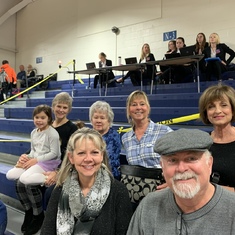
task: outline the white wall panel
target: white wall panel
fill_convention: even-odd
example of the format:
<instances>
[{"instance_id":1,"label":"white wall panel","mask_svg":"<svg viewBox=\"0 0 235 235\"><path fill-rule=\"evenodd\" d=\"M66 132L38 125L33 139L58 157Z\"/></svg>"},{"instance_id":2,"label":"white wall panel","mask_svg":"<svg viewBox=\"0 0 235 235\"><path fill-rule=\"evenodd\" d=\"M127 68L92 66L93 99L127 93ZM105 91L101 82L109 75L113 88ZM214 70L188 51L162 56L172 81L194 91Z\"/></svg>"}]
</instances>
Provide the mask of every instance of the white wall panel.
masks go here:
<instances>
[{"instance_id":1,"label":"white wall panel","mask_svg":"<svg viewBox=\"0 0 235 235\"><path fill-rule=\"evenodd\" d=\"M57 70L58 66L58 60L62 60L65 63L72 59L76 59L76 69L85 69L85 63L93 61L98 63L98 54L103 50L113 62L113 64L117 64L117 56L121 55L123 61L125 57L136 56L139 58L141 46L146 42L150 44L151 49L154 54L156 59L161 59L167 49L167 42L163 42L163 32L167 32L173 30L177 30L177 35L185 38L187 45L194 44L196 36L198 32L204 32L208 38L210 33L215 32L219 33L222 42L226 43L235 50L235 35L234 16L235 2L232 0L225 0L222 2L218 0L204 0L192 1L180 0L176 1L168 0L157 1L153 0L107 1L87 1L69 0L65 1L59 0L38 0L21 11L17 15L17 56L16 54L17 65L31 63L37 68L39 73L46 75ZM68 79L69 77L65 68L59 75L59 79ZM112 26L116 26L120 28L120 34L116 36L111 30ZM43 63L37 65L35 62L38 56L43 57Z\"/></svg>"}]
</instances>

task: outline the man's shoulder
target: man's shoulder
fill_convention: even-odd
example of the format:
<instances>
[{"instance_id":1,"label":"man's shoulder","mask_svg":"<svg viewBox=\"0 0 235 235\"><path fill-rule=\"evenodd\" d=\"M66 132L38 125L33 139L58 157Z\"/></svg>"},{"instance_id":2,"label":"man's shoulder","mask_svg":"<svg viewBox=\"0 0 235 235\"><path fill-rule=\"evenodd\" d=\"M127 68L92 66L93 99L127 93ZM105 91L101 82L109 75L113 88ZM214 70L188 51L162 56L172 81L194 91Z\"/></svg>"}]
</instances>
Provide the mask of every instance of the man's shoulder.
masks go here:
<instances>
[{"instance_id":1,"label":"man's shoulder","mask_svg":"<svg viewBox=\"0 0 235 235\"><path fill-rule=\"evenodd\" d=\"M225 200L229 200L234 206L235 204L235 193L226 189L219 185L217 185L217 192L220 187L221 189L221 198ZM235 211L235 206L234 209Z\"/></svg>"}]
</instances>

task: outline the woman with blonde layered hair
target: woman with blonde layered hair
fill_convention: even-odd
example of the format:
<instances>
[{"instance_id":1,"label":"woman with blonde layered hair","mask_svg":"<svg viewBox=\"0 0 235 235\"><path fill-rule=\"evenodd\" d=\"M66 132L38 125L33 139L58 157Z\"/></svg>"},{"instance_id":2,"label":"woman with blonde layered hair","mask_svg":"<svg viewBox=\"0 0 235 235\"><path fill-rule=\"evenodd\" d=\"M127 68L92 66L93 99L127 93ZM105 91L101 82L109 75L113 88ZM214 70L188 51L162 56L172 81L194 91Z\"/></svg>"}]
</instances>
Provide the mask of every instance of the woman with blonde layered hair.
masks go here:
<instances>
[{"instance_id":1,"label":"woman with blonde layered hair","mask_svg":"<svg viewBox=\"0 0 235 235\"><path fill-rule=\"evenodd\" d=\"M143 69L134 70L130 71L123 77L116 80L117 83L121 83L122 82L129 77L130 77L133 85L136 86L140 86L141 84L141 77L142 79L143 85L147 85L151 84L151 79L155 80L156 72L156 66L154 65L146 64L146 66L143 66ZM141 49L141 53L139 63L144 63L152 61L155 61L154 55L151 53L149 44L145 43L144 43Z\"/></svg>"},{"instance_id":2,"label":"woman with blonde layered hair","mask_svg":"<svg viewBox=\"0 0 235 235\"><path fill-rule=\"evenodd\" d=\"M220 43L220 39L218 34L216 33L212 33L209 37L209 45L203 52L206 63L206 80L210 81L213 75L215 76L217 80L222 80L222 73L226 72L228 70L228 66L235 57L235 52L225 44L224 43ZM226 58L226 54L230 55L228 56L230 57Z\"/></svg>"},{"instance_id":3,"label":"woman with blonde layered hair","mask_svg":"<svg viewBox=\"0 0 235 235\"><path fill-rule=\"evenodd\" d=\"M108 168L108 161L105 142L99 132L93 129L83 128L76 131L71 137L68 143L66 155L64 158L58 177L57 185L53 191L47 210L46 216L41 231L41 235L69 235L74 234L107 235L125 235L132 215L131 203L129 199L127 190L123 184L113 178Z\"/></svg>"},{"instance_id":4,"label":"woman with blonde layered hair","mask_svg":"<svg viewBox=\"0 0 235 235\"><path fill-rule=\"evenodd\" d=\"M164 125L154 123L150 118L150 104L147 96L145 92L138 90L136 90L129 95L127 99L126 106L127 119L132 126L131 130L122 136L122 141L125 151L128 164L129 165L121 166L121 181L128 187L130 198L133 203L134 210L142 198L150 192L155 191L157 186L163 183L163 180L159 154L154 152L154 145L157 139L161 138L164 135L173 130L169 127Z\"/></svg>"}]
</instances>

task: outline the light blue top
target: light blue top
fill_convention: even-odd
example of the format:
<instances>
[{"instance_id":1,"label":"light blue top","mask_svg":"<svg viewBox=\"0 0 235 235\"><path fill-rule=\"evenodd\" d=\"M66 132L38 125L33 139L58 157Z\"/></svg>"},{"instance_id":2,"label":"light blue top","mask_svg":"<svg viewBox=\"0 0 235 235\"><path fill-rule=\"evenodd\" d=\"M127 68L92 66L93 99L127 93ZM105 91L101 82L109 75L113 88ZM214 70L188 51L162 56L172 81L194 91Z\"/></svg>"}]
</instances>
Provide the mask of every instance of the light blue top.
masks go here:
<instances>
[{"instance_id":1,"label":"light blue top","mask_svg":"<svg viewBox=\"0 0 235 235\"><path fill-rule=\"evenodd\" d=\"M150 120L148 127L146 131L140 140L138 140L136 136L134 131L132 130L126 133L122 136L122 141L124 148L126 152L126 157L129 165L135 165L142 166L148 168L161 168L160 163L160 155L154 152L154 147L156 140L160 138L165 134L172 131L173 130L169 127L161 124L155 124L154 122Z\"/></svg>"}]
</instances>

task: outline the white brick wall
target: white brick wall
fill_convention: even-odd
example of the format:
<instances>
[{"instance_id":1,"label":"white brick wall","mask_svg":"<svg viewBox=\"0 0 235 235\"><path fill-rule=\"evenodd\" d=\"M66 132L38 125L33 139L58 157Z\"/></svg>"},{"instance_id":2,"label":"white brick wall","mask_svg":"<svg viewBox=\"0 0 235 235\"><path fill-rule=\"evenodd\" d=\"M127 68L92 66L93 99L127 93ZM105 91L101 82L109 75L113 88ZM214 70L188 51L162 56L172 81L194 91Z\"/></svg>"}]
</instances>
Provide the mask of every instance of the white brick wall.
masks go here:
<instances>
[{"instance_id":1,"label":"white brick wall","mask_svg":"<svg viewBox=\"0 0 235 235\"><path fill-rule=\"evenodd\" d=\"M198 32L204 32L208 38L210 33L215 32L219 33L222 41L235 49L235 33L234 14L235 4L234 0L227 0L223 1L215 0L203 0L193 1L179 0L175 1L171 0L149 0L145 1L139 0L134 1L132 8L126 5L124 0L114 1L108 1L112 4L105 6L106 12L101 12L104 8L103 1L95 6L95 11L90 8L83 10L81 4L85 7L90 6L95 0L81 1L73 0L61 1L63 0L40 0L30 5L17 14L17 35L16 39L17 45L16 64L17 66L22 63L26 65L30 63L36 67L39 73L46 75L55 71L59 68L57 61L61 60L65 63L72 59L76 59L76 69L85 69L85 63L94 61L98 66L98 55L102 50L113 61L114 66L117 62L117 57L122 55L122 63L125 57L137 56L139 59L141 46L146 42L150 44L151 50L156 59L161 59L167 49L167 42L163 42L163 32L167 32L173 30L177 30L177 35L185 38L187 45L194 44L196 36ZM67 79L71 77L66 69L59 73L59 79ZM112 25L120 28L120 34L116 36L111 30ZM139 15L138 19L131 18L128 12L130 9ZM43 56L43 64L35 64L37 56ZM151 9L147 6L157 3L156 8ZM119 10L117 6L122 6ZM127 14L123 14L126 9Z\"/></svg>"}]
</instances>

